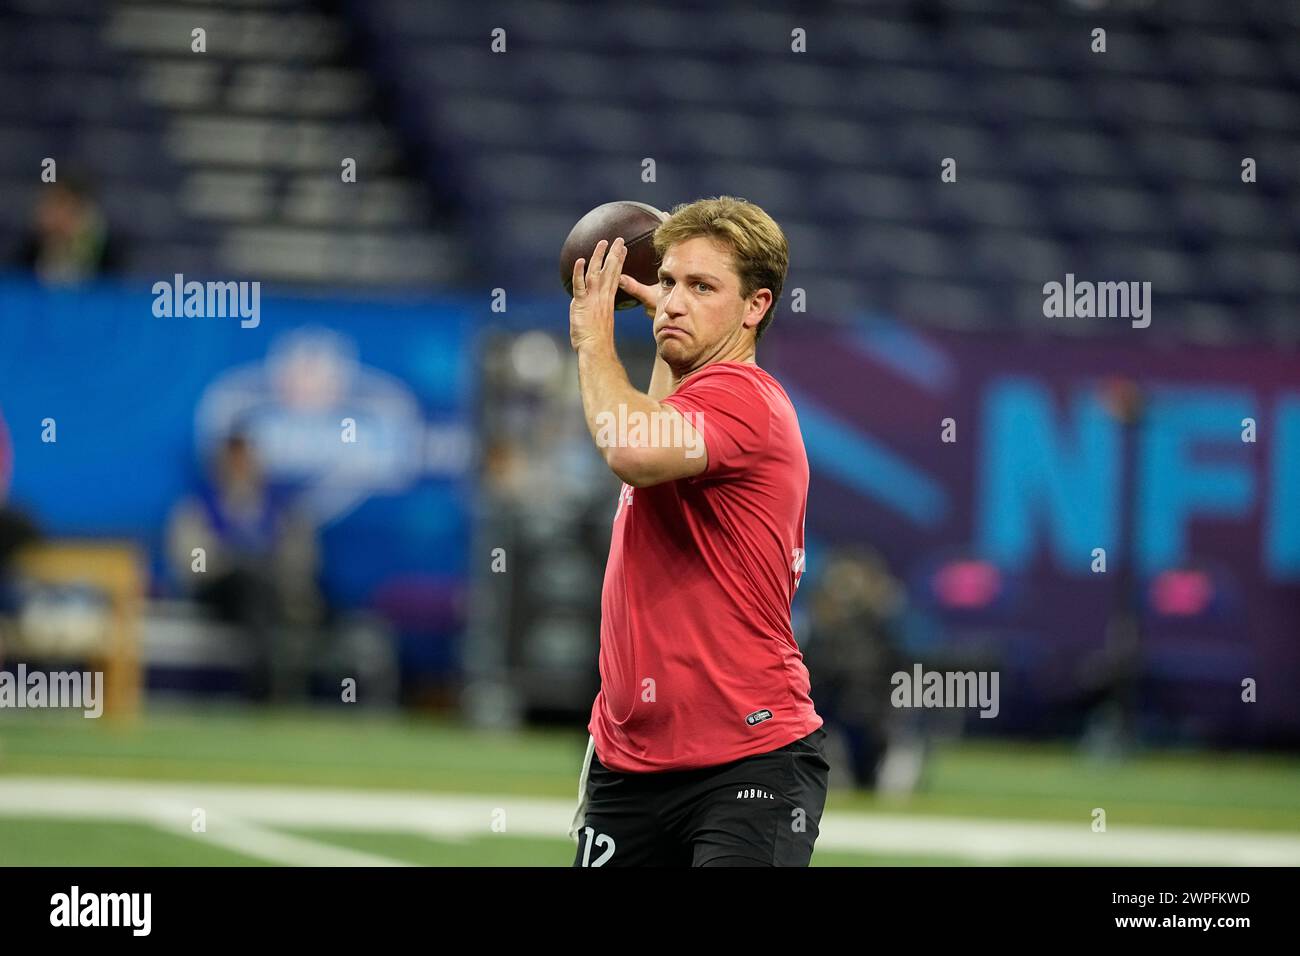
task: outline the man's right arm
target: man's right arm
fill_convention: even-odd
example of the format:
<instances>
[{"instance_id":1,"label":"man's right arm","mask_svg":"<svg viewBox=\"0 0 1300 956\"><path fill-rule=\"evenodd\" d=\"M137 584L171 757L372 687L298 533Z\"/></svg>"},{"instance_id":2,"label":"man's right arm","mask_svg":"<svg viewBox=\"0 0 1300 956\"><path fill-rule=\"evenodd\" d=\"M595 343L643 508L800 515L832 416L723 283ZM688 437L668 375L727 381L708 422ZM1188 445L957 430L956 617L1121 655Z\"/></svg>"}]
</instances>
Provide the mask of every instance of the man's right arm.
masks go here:
<instances>
[{"instance_id":1,"label":"man's right arm","mask_svg":"<svg viewBox=\"0 0 1300 956\"><path fill-rule=\"evenodd\" d=\"M657 349L650 384L647 390L647 394L656 401L660 401L672 392L671 371L664 360L658 355Z\"/></svg>"}]
</instances>

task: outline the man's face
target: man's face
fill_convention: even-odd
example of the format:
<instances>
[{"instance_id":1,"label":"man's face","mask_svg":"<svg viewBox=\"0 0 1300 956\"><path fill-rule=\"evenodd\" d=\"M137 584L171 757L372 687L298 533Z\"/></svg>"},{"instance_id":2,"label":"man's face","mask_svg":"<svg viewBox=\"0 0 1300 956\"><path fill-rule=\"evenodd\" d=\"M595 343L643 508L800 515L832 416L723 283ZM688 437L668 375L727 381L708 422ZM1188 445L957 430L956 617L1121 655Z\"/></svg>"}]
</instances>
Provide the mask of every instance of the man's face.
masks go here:
<instances>
[{"instance_id":1,"label":"man's face","mask_svg":"<svg viewBox=\"0 0 1300 956\"><path fill-rule=\"evenodd\" d=\"M729 351L746 337L752 339L762 308L742 298L740 278L733 266L730 249L708 237L696 237L668 247L660 269L660 301L654 324L654 332L658 354L670 367L693 369Z\"/></svg>"}]
</instances>

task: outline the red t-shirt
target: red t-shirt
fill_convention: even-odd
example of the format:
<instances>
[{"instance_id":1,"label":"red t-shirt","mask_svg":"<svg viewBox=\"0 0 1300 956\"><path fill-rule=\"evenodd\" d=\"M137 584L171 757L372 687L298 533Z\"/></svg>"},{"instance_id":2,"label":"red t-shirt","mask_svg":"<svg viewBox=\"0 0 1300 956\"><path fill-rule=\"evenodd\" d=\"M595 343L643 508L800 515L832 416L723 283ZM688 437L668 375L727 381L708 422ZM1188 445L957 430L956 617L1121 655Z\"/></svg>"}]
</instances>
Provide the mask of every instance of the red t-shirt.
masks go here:
<instances>
[{"instance_id":1,"label":"red t-shirt","mask_svg":"<svg viewBox=\"0 0 1300 956\"><path fill-rule=\"evenodd\" d=\"M599 665L601 684L589 724L598 760L611 769L632 773L709 767L778 749L823 725L809 695L809 676L791 629L791 602L803 570L803 536L809 469L796 414L788 396L772 376L754 364L727 362L710 365L689 377L664 403L684 414L703 436L708 458L707 470L698 476L637 489L623 483L616 511L602 595Z\"/></svg>"}]
</instances>

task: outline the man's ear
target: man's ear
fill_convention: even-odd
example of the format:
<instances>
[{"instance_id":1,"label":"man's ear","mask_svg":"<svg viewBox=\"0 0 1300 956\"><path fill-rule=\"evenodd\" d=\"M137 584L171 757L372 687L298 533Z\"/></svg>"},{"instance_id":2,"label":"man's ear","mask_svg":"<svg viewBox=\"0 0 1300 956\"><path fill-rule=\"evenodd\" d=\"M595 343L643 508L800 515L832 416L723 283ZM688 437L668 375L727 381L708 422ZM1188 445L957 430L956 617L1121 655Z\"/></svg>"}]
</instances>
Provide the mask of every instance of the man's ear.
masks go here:
<instances>
[{"instance_id":1,"label":"man's ear","mask_svg":"<svg viewBox=\"0 0 1300 956\"><path fill-rule=\"evenodd\" d=\"M747 328L756 328L766 313L772 301L771 289L763 288L754 292L747 301L745 314L742 325Z\"/></svg>"}]
</instances>

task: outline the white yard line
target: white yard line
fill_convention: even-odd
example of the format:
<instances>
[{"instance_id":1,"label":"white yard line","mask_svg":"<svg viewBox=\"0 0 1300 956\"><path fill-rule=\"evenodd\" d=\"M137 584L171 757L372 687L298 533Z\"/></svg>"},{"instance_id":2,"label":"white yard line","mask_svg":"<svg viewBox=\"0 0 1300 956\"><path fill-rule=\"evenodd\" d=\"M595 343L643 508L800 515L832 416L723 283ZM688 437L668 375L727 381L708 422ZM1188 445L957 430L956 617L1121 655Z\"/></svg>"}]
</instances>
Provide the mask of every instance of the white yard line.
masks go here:
<instances>
[{"instance_id":1,"label":"white yard line","mask_svg":"<svg viewBox=\"0 0 1300 956\"><path fill-rule=\"evenodd\" d=\"M1091 831L1091 817L1083 817L1078 825L1042 822L883 815L826 814L816 849L855 850L905 856L932 856L991 864L1023 861L1152 865L1295 866L1300 864L1300 837L1279 833L1122 825L1110 819L1107 833Z\"/></svg>"},{"instance_id":2,"label":"white yard line","mask_svg":"<svg viewBox=\"0 0 1300 956\"><path fill-rule=\"evenodd\" d=\"M207 818L205 832L193 832L189 826L176 826L172 820L160 820L155 818L152 823L165 831L211 843L244 855L282 865L320 867L386 867L411 865L404 862L276 831L231 818L217 819Z\"/></svg>"},{"instance_id":3,"label":"white yard line","mask_svg":"<svg viewBox=\"0 0 1300 956\"><path fill-rule=\"evenodd\" d=\"M574 810L574 801L517 796L427 794L321 788L0 776L0 815L132 821L156 826L278 862L311 865L378 865L398 862L263 829L287 826L326 829L416 833L440 840L461 840L503 832L508 835L544 838L564 838ZM844 812L825 815L816 849L1000 863L1023 861L1061 861L1102 864L1231 865L1300 865L1300 836L1282 833L1122 825L1111 816L1109 832L1094 833L1087 815L1077 824ZM192 833L190 827L196 807L206 812L208 833Z\"/></svg>"}]
</instances>

